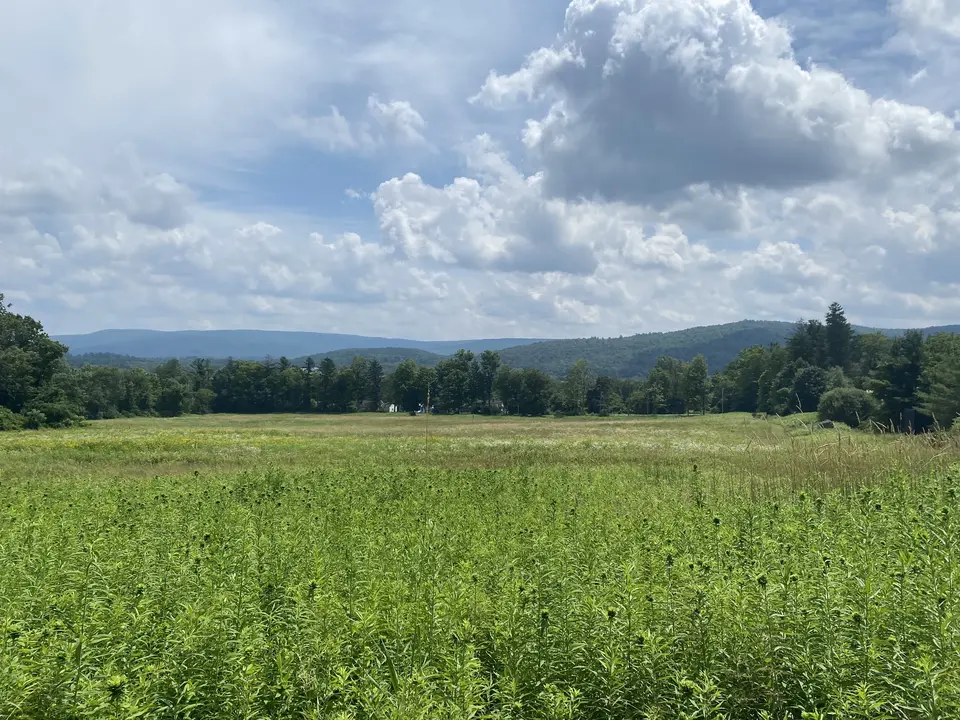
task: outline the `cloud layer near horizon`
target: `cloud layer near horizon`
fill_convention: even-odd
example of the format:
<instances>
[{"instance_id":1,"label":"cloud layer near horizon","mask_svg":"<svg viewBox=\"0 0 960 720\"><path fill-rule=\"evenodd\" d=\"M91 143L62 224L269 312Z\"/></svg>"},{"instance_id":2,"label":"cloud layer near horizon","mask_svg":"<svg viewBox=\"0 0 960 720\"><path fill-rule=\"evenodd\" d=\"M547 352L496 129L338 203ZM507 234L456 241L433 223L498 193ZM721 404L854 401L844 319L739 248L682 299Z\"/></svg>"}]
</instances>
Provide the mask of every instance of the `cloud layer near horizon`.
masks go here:
<instances>
[{"instance_id":1,"label":"cloud layer near horizon","mask_svg":"<svg viewBox=\"0 0 960 720\"><path fill-rule=\"evenodd\" d=\"M332 3L122 2L115 8L44 0L0 6L0 161L0 293L59 333L108 327L260 327L426 337L616 335L751 318L788 319L818 314L836 298L863 324L906 326L957 322L960 317L960 138L951 72L960 56L960 6L950 0L895 0L884 11L850 0L839 17L815 1L804 16L771 0L572 0L523 9L499 0L488 7L494 21L468 3ZM873 39L854 47L828 30L839 22Z\"/></svg>"}]
</instances>

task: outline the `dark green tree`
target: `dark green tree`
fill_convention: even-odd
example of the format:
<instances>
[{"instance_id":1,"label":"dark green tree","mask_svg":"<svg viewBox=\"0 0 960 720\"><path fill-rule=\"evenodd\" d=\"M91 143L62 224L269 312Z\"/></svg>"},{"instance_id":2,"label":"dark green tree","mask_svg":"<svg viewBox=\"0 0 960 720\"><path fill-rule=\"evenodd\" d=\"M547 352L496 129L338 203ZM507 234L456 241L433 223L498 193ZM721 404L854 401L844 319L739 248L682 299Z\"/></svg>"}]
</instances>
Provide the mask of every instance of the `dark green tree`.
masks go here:
<instances>
[{"instance_id":1,"label":"dark green tree","mask_svg":"<svg viewBox=\"0 0 960 720\"><path fill-rule=\"evenodd\" d=\"M436 379L437 389L435 403L440 412L449 413L456 413L473 403L476 399L472 392L475 388L475 384L471 380L475 375L471 370L474 359L474 353L460 349L453 357L440 361L436 367Z\"/></svg>"},{"instance_id":2,"label":"dark green tree","mask_svg":"<svg viewBox=\"0 0 960 720\"><path fill-rule=\"evenodd\" d=\"M369 361L367 372L367 379L368 397L372 404L375 411L379 411L383 398L384 371L380 362L374 358Z\"/></svg>"},{"instance_id":3,"label":"dark green tree","mask_svg":"<svg viewBox=\"0 0 960 720\"><path fill-rule=\"evenodd\" d=\"M588 390L592 386L589 368L585 360L581 359L574 363L569 370L561 385L560 394L564 411L576 415L583 415L587 410L587 400Z\"/></svg>"},{"instance_id":4,"label":"dark green tree","mask_svg":"<svg viewBox=\"0 0 960 720\"><path fill-rule=\"evenodd\" d=\"M611 376L602 375L597 377L587 395L587 409L590 413L606 415L623 412L623 401L620 394L620 383L618 379Z\"/></svg>"},{"instance_id":5,"label":"dark green tree","mask_svg":"<svg viewBox=\"0 0 960 720\"><path fill-rule=\"evenodd\" d=\"M792 361L802 360L809 365L817 367L826 367L827 361L827 335L826 328L820 320L810 320L805 322L800 322L787 342L787 350Z\"/></svg>"},{"instance_id":6,"label":"dark green tree","mask_svg":"<svg viewBox=\"0 0 960 720\"><path fill-rule=\"evenodd\" d=\"M320 412L328 412L332 411L334 400L334 387L337 381L337 367L333 360L326 356L320 363L317 369L317 372L313 373L313 394L316 398L317 408Z\"/></svg>"},{"instance_id":7,"label":"dark green tree","mask_svg":"<svg viewBox=\"0 0 960 720\"><path fill-rule=\"evenodd\" d=\"M369 397L369 364L367 359L361 356L355 356L352 361L348 369L348 379L351 390L351 395L354 406L358 411L366 408L366 402Z\"/></svg>"},{"instance_id":8,"label":"dark green tree","mask_svg":"<svg viewBox=\"0 0 960 720\"><path fill-rule=\"evenodd\" d=\"M854 334L852 327L846 318L842 306L835 301L830 306L825 318L826 367L839 367L846 371L850 369L852 362L852 349Z\"/></svg>"},{"instance_id":9,"label":"dark green tree","mask_svg":"<svg viewBox=\"0 0 960 720\"><path fill-rule=\"evenodd\" d=\"M852 345L852 360L853 366L850 375L855 383L862 386L866 384L889 355L893 341L880 332L855 335Z\"/></svg>"},{"instance_id":10,"label":"dark green tree","mask_svg":"<svg viewBox=\"0 0 960 720\"><path fill-rule=\"evenodd\" d=\"M479 358L475 358L472 367L472 373L474 377L475 394L483 406L484 412L490 412L494 395L494 386L498 371L501 365L500 354L494 351L487 350L482 352Z\"/></svg>"},{"instance_id":11,"label":"dark green tree","mask_svg":"<svg viewBox=\"0 0 960 720\"><path fill-rule=\"evenodd\" d=\"M67 370L63 359L68 347L49 338L41 323L31 317L14 313L0 293L0 405L16 413L20 412L36 399L46 384L50 383L57 372Z\"/></svg>"},{"instance_id":12,"label":"dark green tree","mask_svg":"<svg viewBox=\"0 0 960 720\"><path fill-rule=\"evenodd\" d=\"M702 354L698 354L685 368L682 382L684 398L686 407L705 414L706 410L706 403L709 387L709 372L706 359Z\"/></svg>"},{"instance_id":13,"label":"dark green tree","mask_svg":"<svg viewBox=\"0 0 960 720\"><path fill-rule=\"evenodd\" d=\"M922 388L920 396L924 413L941 427L949 427L957 423L960 416L960 335L941 333L930 336L925 342L924 347L923 370L921 374L920 384Z\"/></svg>"},{"instance_id":14,"label":"dark green tree","mask_svg":"<svg viewBox=\"0 0 960 720\"><path fill-rule=\"evenodd\" d=\"M889 355L877 369L872 386L876 396L882 404L882 411L885 422L900 430L919 429L915 419L911 424L909 411L915 410L920 404L920 380L923 369L923 336L918 330L909 330L901 337L895 339L891 346Z\"/></svg>"}]
</instances>

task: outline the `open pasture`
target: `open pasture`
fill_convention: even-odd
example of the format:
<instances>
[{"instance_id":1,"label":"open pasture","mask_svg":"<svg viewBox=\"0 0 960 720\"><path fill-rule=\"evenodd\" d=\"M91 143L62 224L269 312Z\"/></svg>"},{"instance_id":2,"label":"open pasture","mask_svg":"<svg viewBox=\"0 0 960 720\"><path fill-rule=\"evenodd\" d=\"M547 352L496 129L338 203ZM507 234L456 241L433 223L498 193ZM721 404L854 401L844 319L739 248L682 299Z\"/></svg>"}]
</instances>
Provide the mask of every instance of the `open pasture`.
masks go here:
<instances>
[{"instance_id":1,"label":"open pasture","mask_svg":"<svg viewBox=\"0 0 960 720\"><path fill-rule=\"evenodd\" d=\"M629 419L534 419L373 415L217 416L95 422L79 429L0 434L0 718L947 718L960 716L960 574L960 446L956 438L872 436L843 429L813 431L805 417L762 421L747 415Z\"/></svg>"}]
</instances>

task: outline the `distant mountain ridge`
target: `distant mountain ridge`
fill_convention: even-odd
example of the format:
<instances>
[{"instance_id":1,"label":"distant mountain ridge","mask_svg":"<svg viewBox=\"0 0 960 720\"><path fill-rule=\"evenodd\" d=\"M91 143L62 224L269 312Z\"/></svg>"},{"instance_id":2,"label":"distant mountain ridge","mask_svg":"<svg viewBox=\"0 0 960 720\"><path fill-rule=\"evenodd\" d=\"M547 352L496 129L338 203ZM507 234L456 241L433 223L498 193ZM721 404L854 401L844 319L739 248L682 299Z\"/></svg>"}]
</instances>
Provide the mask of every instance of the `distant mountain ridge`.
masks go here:
<instances>
[{"instance_id":1,"label":"distant mountain ridge","mask_svg":"<svg viewBox=\"0 0 960 720\"><path fill-rule=\"evenodd\" d=\"M516 367L534 367L555 375L563 375L576 360L584 359L595 374L623 377L641 377L653 368L658 358L665 355L688 361L700 354L704 355L712 372L720 370L736 358L743 349L757 345L784 344L796 327L796 322L744 320L720 325L694 327L680 331L641 334L628 337L546 341L503 350L499 353L504 363ZM880 332L889 337L896 337L905 333L906 329L882 329L854 326L857 333ZM960 325L921 328L924 336L940 332L960 333Z\"/></svg>"},{"instance_id":2,"label":"distant mountain ridge","mask_svg":"<svg viewBox=\"0 0 960 720\"><path fill-rule=\"evenodd\" d=\"M147 366L172 357L187 359L195 357L261 360L269 356L276 358L285 356L301 365L309 355L318 363L328 356L339 365L347 364L357 355L378 360L388 372L405 359L412 359L423 365L433 365L461 348L477 353L487 350L498 350L505 364L518 368L537 368L556 376L563 375L575 361L585 359L594 373L626 377L644 376L664 354L688 361L698 354L706 356L711 371L721 370L746 347L785 342L796 326L793 322L744 320L739 322L660 333L648 333L616 338L592 338L557 340L511 339L487 339L456 341L418 341L335 334L269 331L103 331L86 335L54 336L71 348L71 364L106 364L122 366ZM960 325L921 328L924 336L939 332L960 333ZM891 337L903 335L904 329L876 329L856 326L856 332L880 332Z\"/></svg>"},{"instance_id":3,"label":"distant mountain ridge","mask_svg":"<svg viewBox=\"0 0 960 720\"><path fill-rule=\"evenodd\" d=\"M447 356L462 348L477 352L485 350L497 350L540 341L539 339L515 338L444 341L423 341L342 334L303 332L248 330L161 331L147 330L104 330L84 335L59 335L52 338L68 346L72 355L95 354L127 355L140 358L227 358L259 360L269 356L277 358L284 356L291 358L322 355L339 350L383 348L388 347L416 349Z\"/></svg>"}]
</instances>

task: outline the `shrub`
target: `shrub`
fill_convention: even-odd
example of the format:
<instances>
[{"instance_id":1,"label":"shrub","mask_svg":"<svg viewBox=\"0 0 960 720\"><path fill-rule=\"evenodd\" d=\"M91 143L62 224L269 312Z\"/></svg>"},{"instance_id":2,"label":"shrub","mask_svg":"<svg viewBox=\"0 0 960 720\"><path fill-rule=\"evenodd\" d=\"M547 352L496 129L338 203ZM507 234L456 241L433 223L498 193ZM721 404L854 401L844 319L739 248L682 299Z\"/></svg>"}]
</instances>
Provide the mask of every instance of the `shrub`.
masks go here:
<instances>
[{"instance_id":1,"label":"shrub","mask_svg":"<svg viewBox=\"0 0 960 720\"><path fill-rule=\"evenodd\" d=\"M878 410L878 403L872 395L860 389L854 388L837 388L827 392L821 397L818 407L818 414L821 421L828 420L842 422L852 427L857 427L875 415Z\"/></svg>"},{"instance_id":2,"label":"shrub","mask_svg":"<svg viewBox=\"0 0 960 720\"><path fill-rule=\"evenodd\" d=\"M45 426L47 421L45 414L36 408L25 411L24 416L23 425L26 429L37 430Z\"/></svg>"},{"instance_id":3,"label":"shrub","mask_svg":"<svg viewBox=\"0 0 960 720\"><path fill-rule=\"evenodd\" d=\"M0 431L14 431L23 429L23 417L20 415L5 407L0 407Z\"/></svg>"},{"instance_id":4,"label":"shrub","mask_svg":"<svg viewBox=\"0 0 960 720\"><path fill-rule=\"evenodd\" d=\"M82 423L83 418L77 413L75 408L66 403L59 402L57 403L44 403L37 406L46 418L46 426L54 428L63 428ZM113 418L120 415L114 414Z\"/></svg>"},{"instance_id":5,"label":"shrub","mask_svg":"<svg viewBox=\"0 0 960 720\"><path fill-rule=\"evenodd\" d=\"M39 403L24 411L24 427L28 429L39 429L43 427L58 428L70 427L76 424L81 424L83 419L77 412L76 408L64 403Z\"/></svg>"}]
</instances>

